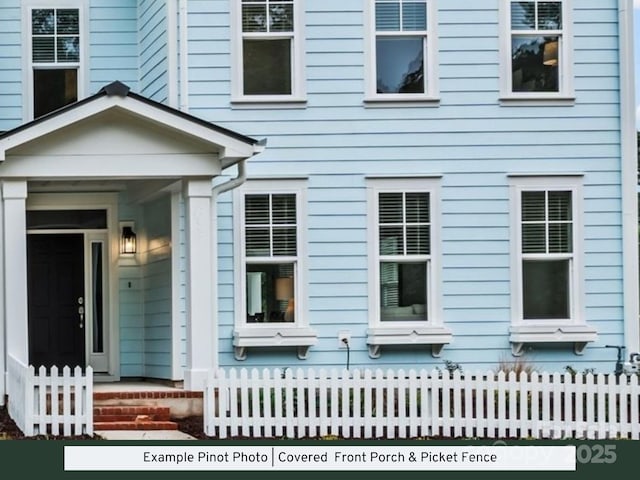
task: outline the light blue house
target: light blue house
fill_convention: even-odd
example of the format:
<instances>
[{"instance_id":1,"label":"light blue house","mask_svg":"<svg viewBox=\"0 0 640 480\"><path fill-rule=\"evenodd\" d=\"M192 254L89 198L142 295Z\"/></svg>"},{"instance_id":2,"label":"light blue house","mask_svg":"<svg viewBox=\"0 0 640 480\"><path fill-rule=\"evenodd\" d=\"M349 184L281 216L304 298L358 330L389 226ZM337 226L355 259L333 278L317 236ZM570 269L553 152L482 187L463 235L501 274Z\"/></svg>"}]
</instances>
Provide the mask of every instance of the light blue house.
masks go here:
<instances>
[{"instance_id":1,"label":"light blue house","mask_svg":"<svg viewBox=\"0 0 640 480\"><path fill-rule=\"evenodd\" d=\"M442 367L447 360L468 368L491 369L520 358L542 369L591 368L606 372L614 369L615 352L606 345L625 346L628 353L639 351L636 168L632 55L632 1L624 0L3 0L0 4L0 152L0 372L11 363L92 366L99 382L133 377L183 381L186 389L201 390L208 371L217 367ZM0 400L6 394L6 381L0 381Z\"/></svg>"}]
</instances>

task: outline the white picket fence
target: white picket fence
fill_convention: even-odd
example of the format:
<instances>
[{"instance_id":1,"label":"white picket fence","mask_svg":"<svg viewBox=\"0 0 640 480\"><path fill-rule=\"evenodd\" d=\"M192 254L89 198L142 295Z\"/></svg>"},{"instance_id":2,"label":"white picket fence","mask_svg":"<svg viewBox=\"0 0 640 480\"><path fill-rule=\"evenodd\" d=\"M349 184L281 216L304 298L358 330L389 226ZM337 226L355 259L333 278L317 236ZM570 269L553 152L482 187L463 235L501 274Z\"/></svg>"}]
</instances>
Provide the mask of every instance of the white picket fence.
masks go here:
<instances>
[{"instance_id":1,"label":"white picket fence","mask_svg":"<svg viewBox=\"0 0 640 480\"><path fill-rule=\"evenodd\" d=\"M43 365L36 371L33 366L26 366L9 354L8 359L8 374L9 414L26 436L43 435L79 435L84 434L93 435L93 373L91 367L87 367L84 374L79 366L72 371L67 365L61 371L55 366L48 371Z\"/></svg>"},{"instance_id":2,"label":"white picket fence","mask_svg":"<svg viewBox=\"0 0 640 480\"><path fill-rule=\"evenodd\" d=\"M343 438L415 438L419 437L468 438L578 438L594 439L615 438L640 439L640 387L637 375L619 377L603 374L572 375L568 373L498 373L490 372L473 374L443 371L387 370L321 371L263 370L221 370L210 376L204 398L204 427L206 435L219 438L239 437L252 438L310 438L332 436Z\"/></svg>"}]
</instances>

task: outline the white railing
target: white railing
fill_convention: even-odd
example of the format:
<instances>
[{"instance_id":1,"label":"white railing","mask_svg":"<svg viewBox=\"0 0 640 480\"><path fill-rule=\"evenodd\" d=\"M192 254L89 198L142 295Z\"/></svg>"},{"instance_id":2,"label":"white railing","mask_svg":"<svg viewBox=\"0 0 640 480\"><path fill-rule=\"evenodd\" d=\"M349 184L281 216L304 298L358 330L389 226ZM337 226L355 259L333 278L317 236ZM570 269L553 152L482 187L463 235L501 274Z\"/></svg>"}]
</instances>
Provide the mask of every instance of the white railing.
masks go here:
<instances>
[{"instance_id":1,"label":"white railing","mask_svg":"<svg viewBox=\"0 0 640 480\"><path fill-rule=\"evenodd\" d=\"M91 367L87 367L84 375L79 365L72 371L67 365L61 371L54 365L47 374L47 370L43 365L36 372L33 366L28 367L9 355L8 367L9 395L9 414L26 436L43 435L63 435L67 436L84 434L93 435L93 373Z\"/></svg>"},{"instance_id":2,"label":"white railing","mask_svg":"<svg viewBox=\"0 0 640 480\"><path fill-rule=\"evenodd\" d=\"M221 370L210 376L204 398L204 429L208 436L220 438L236 437L259 438L310 438L330 436L345 438L406 438L429 437L460 438L585 438L590 439L619 438L640 439L640 387L637 375L621 376L598 374L575 375L554 373L468 373L441 371L393 371L371 370L337 371L267 370L239 370Z\"/></svg>"}]
</instances>

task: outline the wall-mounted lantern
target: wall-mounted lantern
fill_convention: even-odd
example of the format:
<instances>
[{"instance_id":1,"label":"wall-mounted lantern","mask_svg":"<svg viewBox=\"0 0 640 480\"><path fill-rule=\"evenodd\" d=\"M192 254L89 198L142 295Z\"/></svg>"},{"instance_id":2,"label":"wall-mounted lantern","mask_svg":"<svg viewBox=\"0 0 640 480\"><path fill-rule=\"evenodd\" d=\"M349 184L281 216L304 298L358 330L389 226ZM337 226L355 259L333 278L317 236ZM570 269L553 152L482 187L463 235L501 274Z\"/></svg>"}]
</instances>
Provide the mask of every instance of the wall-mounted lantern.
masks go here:
<instances>
[{"instance_id":1,"label":"wall-mounted lantern","mask_svg":"<svg viewBox=\"0 0 640 480\"><path fill-rule=\"evenodd\" d=\"M132 255L137 253L137 238L132 226L130 225L126 225L122 227L121 244L121 253L127 255Z\"/></svg>"}]
</instances>

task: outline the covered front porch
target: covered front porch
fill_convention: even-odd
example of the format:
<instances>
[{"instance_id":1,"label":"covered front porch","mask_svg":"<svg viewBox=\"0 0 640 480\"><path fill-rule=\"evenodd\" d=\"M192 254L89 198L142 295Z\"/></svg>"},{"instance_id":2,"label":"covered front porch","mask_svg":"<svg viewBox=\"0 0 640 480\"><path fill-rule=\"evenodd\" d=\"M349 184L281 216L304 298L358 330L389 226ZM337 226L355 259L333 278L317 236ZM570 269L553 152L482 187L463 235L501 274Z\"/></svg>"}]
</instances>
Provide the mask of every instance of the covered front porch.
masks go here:
<instances>
[{"instance_id":1,"label":"covered front porch","mask_svg":"<svg viewBox=\"0 0 640 480\"><path fill-rule=\"evenodd\" d=\"M215 249L215 193L241 183L246 160L264 148L256 141L134 94L117 81L88 98L0 135L0 252L0 373L0 403L12 396L9 364L27 367L77 366L93 375L95 380L112 382L131 377L179 382L188 391L203 391L208 373L217 367L217 325L212 292L216 280ZM237 164L239 178L228 183L228 187L213 187L215 178ZM135 233L135 253L124 249L123 234Z\"/></svg>"}]
</instances>

